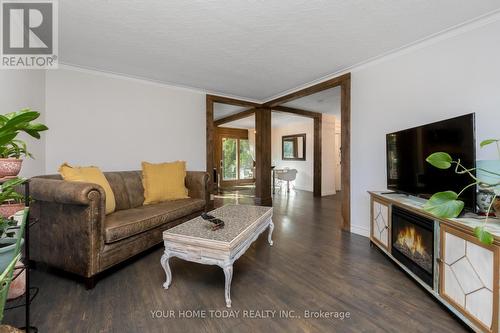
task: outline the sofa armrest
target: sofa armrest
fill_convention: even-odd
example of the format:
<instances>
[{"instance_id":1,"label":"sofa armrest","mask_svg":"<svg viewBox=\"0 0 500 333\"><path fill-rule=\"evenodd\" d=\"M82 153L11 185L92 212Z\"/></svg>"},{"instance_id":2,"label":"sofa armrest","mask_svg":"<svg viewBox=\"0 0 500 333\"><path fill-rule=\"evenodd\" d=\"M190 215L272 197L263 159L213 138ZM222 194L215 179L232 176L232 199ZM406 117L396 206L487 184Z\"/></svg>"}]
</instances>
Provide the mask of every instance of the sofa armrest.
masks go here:
<instances>
[{"instance_id":1,"label":"sofa armrest","mask_svg":"<svg viewBox=\"0 0 500 333\"><path fill-rule=\"evenodd\" d=\"M59 203L64 204L89 205L91 201L101 199L103 202L105 199L105 193L102 187L96 184L80 182L73 182L61 180L38 178L32 178L30 181L30 193L33 199L42 201Z\"/></svg>"},{"instance_id":2,"label":"sofa armrest","mask_svg":"<svg viewBox=\"0 0 500 333\"><path fill-rule=\"evenodd\" d=\"M38 221L30 231L30 244L32 259L38 261L46 263L54 267L86 277L90 277L99 272L99 254L104 245L103 241L105 212L105 194L101 186L94 184L68 181L46 178L31 178L30 183L30 194L34 200L29 211Z\"/></svg>"},{"instance_id":3,"label":"sofa armrest","mask_svg":"<svg viewBox=\"0 0 500 333\"><path fill-rule=\"evenodd\" d=\"M186 175L185 183L188 190L189 197L193 198L204 199L208 205L209 199L208 183L209 177L209 173L202 171L188 171Z\"/></svg>"}]
</instances>

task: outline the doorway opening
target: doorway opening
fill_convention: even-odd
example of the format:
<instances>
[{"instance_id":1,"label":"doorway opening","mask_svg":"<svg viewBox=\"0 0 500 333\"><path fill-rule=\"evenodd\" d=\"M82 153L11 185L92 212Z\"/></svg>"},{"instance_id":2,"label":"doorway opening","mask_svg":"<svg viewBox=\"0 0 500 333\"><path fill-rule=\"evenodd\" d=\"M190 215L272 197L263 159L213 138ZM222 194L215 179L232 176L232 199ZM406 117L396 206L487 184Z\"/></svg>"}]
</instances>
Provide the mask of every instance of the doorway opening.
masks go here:
<instances>
[{"instance_id":1,"label":"doorway opening","mask_svg":"<svg viewBox=\"0 0 500 333\"><path fill-rule=\"evenodd\" d=\"M328 89L309 95L305 96L283 104L282 107L305 111L314 112L320 115L321 121L321 135L320 139L321 159L313 162L321 164L321 174L313 174L316 180L320 179L321 190L319 196L323 197L331 195L339 195L342 187L342 181L341 170L342 158L341 154L342 148L342 139L341 134L342 130L341 99L341 87L336 87ZM307 163L297 162L296 165L300 167ZM312 140L313 135L309 135Z\"/></svg>"},{"instance_id":2,"label":"doorway opening","mask_svg":"<svg viewBox=\"0 0 500 333\"><path fill-rule=\"evenodd\" d=\"M248 134L248 130L244 129L221 127L217 127L216 132L216 140L215 161L217 162L218 174L218 187L222 189L226 189L231 187L243 185L255 185L255 180L254 159Z\"/></svg>"},{"instance_id":3,"label":"doorway opening","mask_svg":"<svg viewBox=\"0 0 500 333\"><path fill-rule=\"evenodd\" d=\"M321 113L289 106L291 102L336 87L340 89L340 116L341 130L340 136L341 174L340 180L341 194L342 229L350 232L350 118L351 112L350 99L351 79L348 73L305 88L269 101L262 104L243 100L211 95L207 95L206 119L207 131L207 170L212 176L211 182L212 190L217 189L218 179L216 164L214 157L215 149L215 128L221 124L255 115L255 197L254 203L264 205L272 205L271 169L272 165L271 152L271 113L276 111L294 114L312 118L314 122L314 153L313 190L315 198L322 196L322 171L323 167L322 154L322 127L323 117ZM240 107L240 111L221 118L214 119L214 106L217 103Z\"/></svg>"},{"instance_id":4,"label":"doorway opening","mask_svg":"<svg viewBox=\"0 0 500 333\"><path fill-rule=\"evenodd\" d=\"M340 172L341 176L340 182L341 212L342 217L341 228L346 231L350 231L350 204L351 200L350 193L350 135L351 103L351 75L349 73L336 77L274 99L263 104L262 107L292 113L313 116L314 112L294 107L290 107L291 103L305 97L314 95L333 88L340 88L340 124L341 122L340 144L341 148L340 152L341 158ZM315 148L314 167L314 196L318 197L322 195L323 164L322 157L322 146L321 142L323 138L322 127L323 117L320 112L320 116L315 118L314 135L316 144Z\"/></svg>"},{"instance_id":5,"label":"doorway opening","mask_svg":"<svg viewBox=\"0 0 500 333\"><path fill-rule=\"evenodd\" d=\"M216 97L217 102L212 103L214 121L213 122L213 143L211 146L213 153L210 158L207 153L207 166L209 163L208 159L211 158L213 188L212 193L214 198L218 200L230 200L242 198L249 198L253 201L255 194L255 137L253 129L255 128L253 117L248 126L247 121L241 117L247 114L253 116L254 110L250 101L248 105L245 101L241 101L229 99L219 100ZM238 124L243 121L243 125ZM228 101L233 104L226 103Z\"/></svg>"}]
</instances>

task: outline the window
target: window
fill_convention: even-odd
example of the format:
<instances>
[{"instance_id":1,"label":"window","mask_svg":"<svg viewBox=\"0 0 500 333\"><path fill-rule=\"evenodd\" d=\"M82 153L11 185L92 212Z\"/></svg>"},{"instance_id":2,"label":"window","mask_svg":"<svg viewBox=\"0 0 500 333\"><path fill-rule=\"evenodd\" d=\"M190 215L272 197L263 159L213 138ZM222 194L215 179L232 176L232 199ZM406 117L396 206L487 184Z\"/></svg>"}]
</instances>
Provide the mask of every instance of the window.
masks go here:
<instances>
[{"instance_id":1,"label":"window","mask_svg":"<svg viewBox=\"0 0 500 333\"><path fill-rule=\"evenodd\" d=\"M222 154L223 180L237 180L237 158L236 160L237 154L237 139L231 138L222 138Z\"/></svg>"},{"instance_id":2,"label":"window","mask_svg":"<svg viewBox=\"0 0 500 333\"><path fill-rule=\"evenodd\" d=\"M254 179L253 168L253 159L251 154L249 140L247 139L243 139L224 137L222 139L222 156L221 165L222 169L221 172L223 181L248 180Z\"/></svg>"},{"instance_id":3,"label":"window","mask_svg":"<svg viewBox=\"0 0 500 333\"><path fill-rule=\"evenodd\" d=\"M250 148L249 139L240 139L239 142L239 179L254 179L253 172L253 159L251 155Z\"/></svg>"}]
</instances>

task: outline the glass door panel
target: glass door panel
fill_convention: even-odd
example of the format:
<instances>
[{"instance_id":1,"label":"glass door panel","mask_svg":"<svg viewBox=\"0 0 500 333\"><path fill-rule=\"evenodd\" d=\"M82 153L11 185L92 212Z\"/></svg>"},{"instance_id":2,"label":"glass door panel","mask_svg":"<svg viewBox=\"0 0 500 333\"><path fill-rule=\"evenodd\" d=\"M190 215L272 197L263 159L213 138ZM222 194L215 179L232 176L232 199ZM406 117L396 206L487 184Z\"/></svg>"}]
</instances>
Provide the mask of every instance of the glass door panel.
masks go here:
<instances>
[{"instance_id":1,"label":"glass door panel","mask_svg":"<svg viewBox=\"0 0 500 333\"><path fill-rule=\"evenodd\" d=\"M229 180L237 180L238 175L237 172L237 157L238 153L237 146L237 139L233 138L222 138L222 162L221 160L222 168L222 178L224 181Z\"/></svg>"},{"instance_id":2,"label":"glass door panel","mask_svg":"<svg viewBox=\"0 0 500 333\"><path fill-rule=\"evenodd\" d=\"M240 139L239 142L239 179L254 179L253 170L253 161L250 150L250 145L248 139Z\"/></svg>"}]
</instances>

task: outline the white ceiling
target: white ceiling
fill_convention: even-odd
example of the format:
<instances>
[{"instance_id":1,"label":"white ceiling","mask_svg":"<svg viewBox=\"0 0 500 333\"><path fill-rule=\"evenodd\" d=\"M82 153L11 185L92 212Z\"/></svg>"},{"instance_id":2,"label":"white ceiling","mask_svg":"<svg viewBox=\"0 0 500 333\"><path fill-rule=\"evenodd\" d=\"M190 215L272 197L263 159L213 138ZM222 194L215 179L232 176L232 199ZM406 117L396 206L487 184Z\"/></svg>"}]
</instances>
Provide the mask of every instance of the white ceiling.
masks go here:
<instances>
[{"instance_id":1,"label":"white ceiling","mask_svg":"<svg viewBox=\"0 0 500 333\"><path fill-rule=\"evenodd\" d=\"M271 124L273 128L283 127L289 124L301 122L314 121L310 118L300 116L296 116L290 113L272 112ZM243 129L251 129L255 128L255 116L254 115L224 124L220 127L238 128Z\"/></svg>"},{"instance_id":2,"label":"white ceiling","mask_svg":"<svg viewBox=\"0 0 500 333\"><path fill-rule=\"evenodd\" d=\"M220 126L221 127L235 128L246 129L250 129L255 128L255 116L253 115L248 117L240 119L237 120L232 122L226 123Z\"/></svg>"},{"instance_id":3,"label":"white ceiling","mask_svg":"<svg viewBox=\"0 0 500 333\"><path fill-rule=\"evenodd\" d=\"M341 102L341 88L339 87L326 90L304 97L295 100L282 105L299 109L317 112L334 115L340 118Z\"/></svg>"},{"instance_id":4,"label":"white ceiling","mask_svg":"<svg viewBox=\"0 0 500 333\"><path fill-rule=\"evenodd\" d=\"M389 51L500 8L499 0L359 0L343 1L339 0L321 1L287 0L265 1L229 0L210 1L159 0L67 0L59 2L59 31L60 37L59 50L61 63L112 72L258 100L263 100Z\"/></svg>"},{"instance_id":5,"label":"white ceiling","mask_svg":"<svg viewBox=\"0 0 500 333\"><path fill-rule=\"evenodd\" d=\"M249 107L243 107L226 104L218 103L214 103L214 120L217 120L228 116L234 114L236 114L247 109L249 109Z\"/></svg>"}]
</instances>

